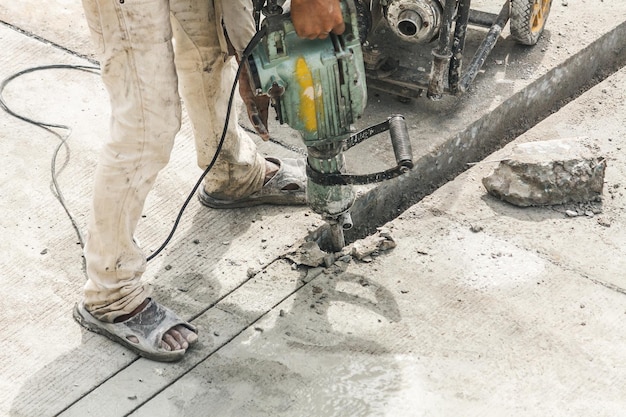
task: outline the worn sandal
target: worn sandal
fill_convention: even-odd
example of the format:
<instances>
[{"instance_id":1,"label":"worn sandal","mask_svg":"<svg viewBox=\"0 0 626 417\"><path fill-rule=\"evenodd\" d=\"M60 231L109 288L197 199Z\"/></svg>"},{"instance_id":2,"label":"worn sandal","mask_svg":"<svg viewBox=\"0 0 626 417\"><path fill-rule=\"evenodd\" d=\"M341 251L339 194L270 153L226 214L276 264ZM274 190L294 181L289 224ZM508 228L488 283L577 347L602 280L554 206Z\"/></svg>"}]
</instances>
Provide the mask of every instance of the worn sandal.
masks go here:
<instances>
[{"instance_id":1,"label":"worn sandal","mask_svg":"<svg viewBox=\"0 0 626 417\"><path fill-rule=\"evenodd\" d=\"M172 362L182 359L186 351L185 349L173 351L168 351L161 346L162 337L167 331L177 325L183 325L197 334L197 329L189 323L182 320L172 311L151 299L143 310L128 320L118 323L108 323L95 319L87 310L82 301L76 304L73 313L74 318L80 325L93 332L103 335L128 348L139 355L152 360L164 362ZM130 335L136 337L138 342L134 342L129 339Z\"/></svg>"},{"instance_id":2,"label":"worn sandal","mask_svg":"<svg viewBox=\"0 0 626 417\"><path fill-rule=\"evenodd\" d=\"M201 203L212 208L240 208L253 206L263 204L286 205L299 205L306 204L306 164L304 159L296 159L290 158L280 159L268 157L267 160L279 166L278 170L272 178L259 190L246 197L232 200L220 199L213 197L202 188L198 193L198 197Z\"/></svg>"}]
</instances>

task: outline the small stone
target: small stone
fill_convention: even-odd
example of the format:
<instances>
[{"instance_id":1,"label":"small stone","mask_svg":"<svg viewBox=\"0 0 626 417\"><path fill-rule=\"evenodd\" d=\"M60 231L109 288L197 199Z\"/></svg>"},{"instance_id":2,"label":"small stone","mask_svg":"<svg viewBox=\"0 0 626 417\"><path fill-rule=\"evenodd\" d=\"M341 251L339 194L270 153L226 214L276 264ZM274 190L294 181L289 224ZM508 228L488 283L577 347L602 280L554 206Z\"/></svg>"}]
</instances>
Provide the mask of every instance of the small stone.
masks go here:
<instances>
[{"instance_id":1,"label":"small stone","mask_svg":"<svg viewBox=\"0 0 626 417\"><path fill-rule=\"evenodd\" d=\"M379 235L384 238L386 239L393 240L390 229L386 227L381 227L377 229Z\"/></svg>"},{"instance_id":2,"label":"small stone","mask_svg":"<svg viewBox=\"0 0 626 417\"><path fill-rule=\"evenodd\" d=\"M171 270L172 268L172 266L168 264L169 265L167 265L163 268L167 271Z\"/></svg>"},{"instance_id":3,"label":"small stone","mask_svg":"<svg viewBox=\"0 0 626 417\"><path fill-rule=\"evenodd\" d=\"M386 240L382 242L381 242L379 246L379 250L382 251L387 251L396 247L397 245L395 241L391 240ZM380 253L376 252L373 252L372 255L376 255L376 256Z\"/></svg>"},{"instance_id":4,"label":"small stone","mask_svg":"<svg viewBox=\"0 0 626 417\"><path fill-rule=\"evenodd\" d=\"M371 262L371 258L374 253L378 254L380 252L389 250L395 248L397 244L393 239L388 229L382 227L376 234L355 242L351 246L350 255L359 260L365 260L366 257L370 259L365 262Z\"/></svg>"},{"instance_id":5,"label":"small stone","mask_svg":"<svg viewBox=\"0 0 626 417\"><path fill-rule=\"evenodd\" d=\"M199 244L200 242L200 240L198 239L194 239L192 242L195 244Z\"/></svg>"},{"instance_id":6,"label":"small stone","mask_svg":"<svg viewBox=\"0 0 626 417\"><path fill-rule=\"evenodd\" d=\"M39 253L42 255L44 255L48 253L48 249L44 249Z\"/></svg>"},{"instance_id":7,"label":"small stone","mask_svg":"<svg viewBox=\"0 0 626 417\"><path fill-rule=\"evenodd\" d=\"M247 277L250 278L254 277L258 272L257 270L251 267L247 269Z\"/></svg>"},{"instance_id":8,"label":"small stone","mask_svg":"<svg viewBox=\"0 0 626 417\"><path fill-rule=\"evenodd\" d=\"M338 260L345 263L350 263L352 260L352 256L348 254L349 255L344 255L339 258Z\"/></svg>"},{"instance_id":9,"label":"small stone","mask_svg":"<svg viewBox=\"0 0 626 417\"><path fill-rule=\"evenodd\" d=\"M566 210L565 213L568 217L577 217L578 215L578 213L576 211L572 210Z\"/></svg>"}]
</instances>

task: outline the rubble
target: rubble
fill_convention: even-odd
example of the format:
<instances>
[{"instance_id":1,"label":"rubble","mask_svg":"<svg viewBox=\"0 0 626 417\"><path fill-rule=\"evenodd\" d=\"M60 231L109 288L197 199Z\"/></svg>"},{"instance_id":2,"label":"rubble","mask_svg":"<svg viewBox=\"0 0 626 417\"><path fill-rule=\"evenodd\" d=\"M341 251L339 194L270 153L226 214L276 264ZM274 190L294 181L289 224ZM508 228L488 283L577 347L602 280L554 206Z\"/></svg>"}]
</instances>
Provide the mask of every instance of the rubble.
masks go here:
<instances>
[{"instance_id":1,"label":"rubble","mask_svg":"<svg viewBox=\"0 0 626 417\"><path fill-rule=\"evenodd\" d=\"M336 253L327 253L321 250L317 242L313 241L308 241L303 244L294 251L285 255L286 258L292 261L296 265L303 265L311 267L330 267L337 260L347 263L353 258L364 262L371 262L373 256L396 247L396 243L393 238L388 228L383 227L378 229L376 233L363 239L357 241L343 248L341 252Z\"/></svg>"},{"instance_id":2,"label":"rubble","mask_svg":"<svg viewBox=\"0 0 626 417\"><path fill-rule=\"evenodd\" d=\"M376 234L367 237L353 243L349 246L350 254L356 259L364 261L372 261L368 259L371 255L394 248L396 244L387 228L379 228Z\"/></svg>"},{"instance_id":3,"label":"rubble","mask_svg":"<svg viewBox=\"0 0 626 417\"><path fill-rule=\"evenodd\" d=\"M525 143L515 146L509 156L501 161L494 171L482 181L489 194L515 205L524 207L529 206L551 205L578 202L599 201L602 194L606 164L606 159L600 155L597 147L587 138L569 138Z\"/></svg>"},{"instance_id":4,"label":"rubble","mask_svg":"<svg viewBox=\"0 0 626 417\"><path fill-rule=\"evenodd\" d=\"M293 252L286 255L286 257L296 264L314 267L320 266L325 264L325 259L329 254L321 250L318 244L313 241L308 241L303 244Z\"/></svg>"}]
</instances>

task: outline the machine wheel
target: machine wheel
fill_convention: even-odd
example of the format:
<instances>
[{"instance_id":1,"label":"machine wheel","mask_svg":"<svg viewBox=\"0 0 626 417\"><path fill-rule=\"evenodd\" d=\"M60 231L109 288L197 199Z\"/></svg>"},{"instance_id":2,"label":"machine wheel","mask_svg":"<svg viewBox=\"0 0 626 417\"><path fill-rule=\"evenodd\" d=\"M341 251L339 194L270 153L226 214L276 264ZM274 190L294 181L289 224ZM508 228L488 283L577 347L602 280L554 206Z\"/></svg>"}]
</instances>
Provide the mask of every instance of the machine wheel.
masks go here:
<instances>
[{"instance_id":1,"label":"machine wheel","mask_svg":"<svg viewBox=\"0 0 626 417\"><path fill-rule=\"evenodd\" d=\"M518 42L525 45L535 45L543 32L550 10L552 0L511 0L510 28L512 37Z\"/></svg>"}]
</instances>

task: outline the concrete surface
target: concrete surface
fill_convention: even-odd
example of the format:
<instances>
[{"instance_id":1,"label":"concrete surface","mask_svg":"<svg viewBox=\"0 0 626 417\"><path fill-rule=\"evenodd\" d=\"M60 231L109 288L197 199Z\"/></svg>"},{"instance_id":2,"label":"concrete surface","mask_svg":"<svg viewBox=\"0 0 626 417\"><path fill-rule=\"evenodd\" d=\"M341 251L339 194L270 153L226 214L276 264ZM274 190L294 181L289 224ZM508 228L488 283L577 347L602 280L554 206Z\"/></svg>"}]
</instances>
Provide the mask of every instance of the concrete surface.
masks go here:
<instances>
[{"instance_id":1,"label":"concrete surface","mask_svg":"<svg viewBox=\"0 0 626 417\"><path fill-rule=\"evenodd\" d=\"M354 239L385 220L399 246L366 262L339 262L328 268L295 267L283 256L323 225L307 208L263 208L215 212L191 203L169 248L151 263L145 277L155 286L155 297L199 325L202 340L180 364L161 364L141 359L102 337L83 331L70 317L84 281L78 238L51 189L50 157L69 130L56 127L47 131L0 112L2 258L4 296L0 301L1 345L0 415L17 416L242 416L475 416L621 416L626 405L626 352L622 349L626 308L624 266L624 157L621 149L626 128L625 71L621 69L562 108L562 104L625 63L626 2L569 0L554 3L545 38L534 49L520 48L504 34L469 94L436 102L418 99L406 105L382 94L372 94L363 126L381 120L391 113L403 113L409 118L417 168L407 177L381 186L362 188L355 210L361 225ZM8 83L2 95L12 110L42 122L68 125L72 133L60 149L56 167L67 204L82 230L88 210L92 172L99 145L108 130L107 98L96 74L66 69L45 69L23 75ZM591 207L514 208L487 196L480 180L507 151L505 143L585 135L596 140L608 159L603 204ZM41 65L91 65L88 39L79 2L56 0L44 7L34 0L0 1L1 78ZM189 125L185 119L172 160L149 199L137 238L147 250L154 250L168 233L178 210L199 173L195 167ZM390 154L382 139L349 151L352 171L388 166ZM286 127L271 126L276 142L258 144L263 152L288 156L300 144ZM592 216L567 217L566 209L598 212Z\"/></svg>"}]
</instances>

